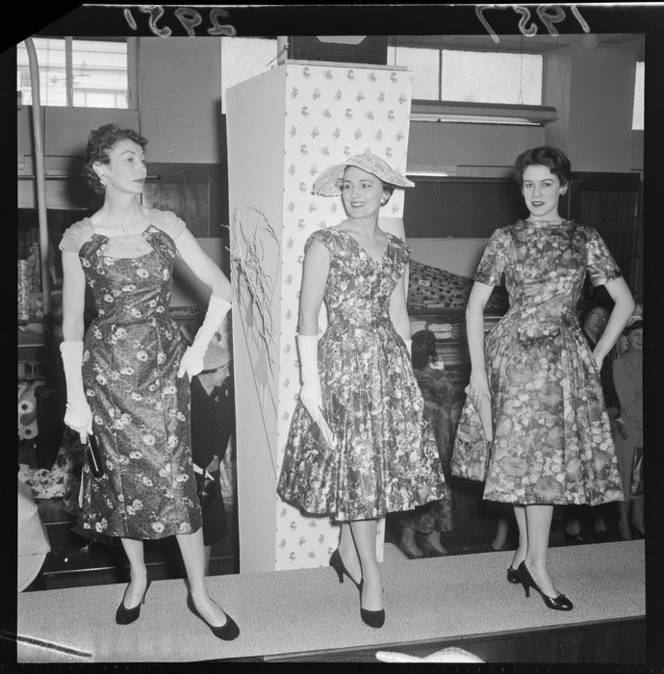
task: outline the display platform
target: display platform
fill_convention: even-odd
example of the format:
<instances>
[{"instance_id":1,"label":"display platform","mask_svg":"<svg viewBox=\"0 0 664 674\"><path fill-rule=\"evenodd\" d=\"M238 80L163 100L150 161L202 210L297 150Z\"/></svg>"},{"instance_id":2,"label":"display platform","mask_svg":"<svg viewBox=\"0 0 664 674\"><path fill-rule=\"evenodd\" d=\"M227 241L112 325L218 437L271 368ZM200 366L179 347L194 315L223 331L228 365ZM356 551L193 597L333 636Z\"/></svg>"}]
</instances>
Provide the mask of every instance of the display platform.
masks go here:
<instances>
[{"instance_id":1,"label":"display platform","mask_svg":"<svg viewBox=\"0 0 664 674\"><path fill-rule=\"evenodd\" d=\"M242 631L239 638L229 643L217 640L201 621L187 610L185 580L161 580L152 583L138 621L130 626L116 626L113 615L124 593L124 584L21 593L17 598L17 662L84 662L299 661L375 661L376 651L395 651L423 656L448 646L459 646L488 662L645 662L645 541L637 541L551 548L550 564L558 588L575 603L571 612L549 610L534 591L527 599L521 586L506 582L506 570L514 553L503 552L383 562L386 620L383 629L371 629L360 620L358 590L348 581L340 585L336 574L330 567L210 577L211 594L235 619Z\"/></svg>"}]
</instances>

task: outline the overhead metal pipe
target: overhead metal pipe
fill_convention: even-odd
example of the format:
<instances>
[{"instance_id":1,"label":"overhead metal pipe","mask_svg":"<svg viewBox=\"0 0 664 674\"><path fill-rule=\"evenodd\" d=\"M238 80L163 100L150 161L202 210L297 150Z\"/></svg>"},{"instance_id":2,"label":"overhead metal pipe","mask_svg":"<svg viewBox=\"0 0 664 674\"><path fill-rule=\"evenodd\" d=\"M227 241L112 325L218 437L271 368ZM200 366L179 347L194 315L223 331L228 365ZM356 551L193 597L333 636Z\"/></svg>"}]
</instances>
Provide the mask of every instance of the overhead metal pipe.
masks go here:
<instances>
[{"instance_id":1,"label":"overhead metal pipe","mask_svg":"<svg viewBox=\"0 0 664 674\"><path fill-rule=\"evenodd\" d=\"M43 301L43 311L46 321L51 312L51 300L48 258L49 258L49 242L46 205L45 186L44 153L42 127L42 114L40 98L40 82L37 53L32 38L26 38L25 43L28 55L32 93L32 110L36 185L39 227L40 259L41 278Z\"/></svg>"}]
</instances>

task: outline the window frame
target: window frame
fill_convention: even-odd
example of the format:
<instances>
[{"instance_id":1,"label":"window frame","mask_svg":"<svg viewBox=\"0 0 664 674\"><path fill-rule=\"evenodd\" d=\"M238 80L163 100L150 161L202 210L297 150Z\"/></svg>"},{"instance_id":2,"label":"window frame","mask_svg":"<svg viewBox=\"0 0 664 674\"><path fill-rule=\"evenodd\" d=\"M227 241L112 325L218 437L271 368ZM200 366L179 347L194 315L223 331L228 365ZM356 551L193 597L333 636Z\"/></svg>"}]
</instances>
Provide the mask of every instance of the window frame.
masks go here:
<instances>
[{"instance_id":1,"label":"window frame","mask_svg":"<svg viewBox=\"0 0 664 674\"><path fill-rule=\"evenodd\" d=\"M44 36L36 35L31 37L64 41L65 49L65 75L66 105L50 105L44 102L41 103L42 107L56 108L68 110L123 110L134 111L138 110L138 41L136 37L123 37L119 38L103 37ZM73 101L74 96L73 75L73 47L74 41L108 42L125 43L127 50L127 108L86 106L74 106ZM42 66L38 63L40 79L43 75ZM32 106L32 102L21 104L27 107Z\"/></svg>"},{"instance_id":2,"label":"window frame","mask_svg":"<svg viewBox=\"0 0 664 674\"><path fill-rule=\"evenodd\" d=\"M635 63L634 80L634 96L632 109L631 132L643 132L645 129L645 81L646 75L645 71L646 67L646 63L645 58L637 58ZM640 67L642 69L641 86L642 107L640 120L641 128L635 127L636 118L635 117L637 110L636 111L637 87L638 82L637 78Z\"/></svg>"},{"instance_id":3,"label":"window frame","mask_svg":"<svg viewBox=\"0 0 664 674\"><path fill-rule=\"evenodd\" d=\"M398 63L398 50L412 48L429 50L438 53L438 99L413 99L412 103L414 110L410 121L449 123L461 123L542 126L559 118L555 107L547 106L541 101L539 105L529 104L513 104L457 101L444 98L443 85L443 52L481 52L487 54L512 54L521 55L522 53L512 49L492 50L473 47L402 44L388 44L388 49L394 49L395 65L404 65ZM541 57L541 95L543 100L545 88L545 62L543 54L536 51L523 53Z\"/></svg>"}]
</instances>

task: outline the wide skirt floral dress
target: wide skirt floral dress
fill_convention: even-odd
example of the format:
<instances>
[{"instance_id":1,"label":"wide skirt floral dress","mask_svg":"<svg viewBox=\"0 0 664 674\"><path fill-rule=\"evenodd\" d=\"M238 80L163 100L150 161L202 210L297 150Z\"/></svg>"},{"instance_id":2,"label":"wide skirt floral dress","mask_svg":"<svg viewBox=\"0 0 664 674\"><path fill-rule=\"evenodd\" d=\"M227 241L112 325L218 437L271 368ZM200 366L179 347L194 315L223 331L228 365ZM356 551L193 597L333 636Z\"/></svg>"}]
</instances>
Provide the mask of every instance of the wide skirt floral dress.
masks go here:
<instances>
[{"instance_id":1,"label":"wide skirt floral dress","mask_svg":"<svg viewBox=\"0 0 664 674\"><path fill-rule=\"evenodd\" d=\"M168 311L176 247L172 238L162 227L172 231L185 224L171 213L154 211L154 217L161 227L151 225L141 234L153 249L146 254L133 258L113 258L103 254L109 238L95 232L89 219L71 226L63 238L62 249L71 248L71 242L84 240L78 253L99 314L87 329L84 339L83 377L86 393L93 415L93 427L102 455L105 475L96 479L84 465L81 517L84 528L108 535L140 539L154 539L193 532L202 526L200 505L197 497L190 446L190 383L187 377L177 378L177 372L186 344Z\"/></svg>"},{"instance_id":2,"label":"wide skirt floral dress","mask_svg":"<svg viewBox=\"0 0 664 674\"><path fill-rule=\"evenodd\" d=\"M279 497L309 514L330 515L341 521L381 518L388 512L408 510L444 497L447 492L434 435L424 419L424 402L403 340L397 333L389 315L390 298L407 265L410 253L404 242L389 233L386 253L378 260L373 259L350 234L336 226L312 233L304 250L316 239L326 246L330 255L330 268L325 293L329 325L319 341L318 356L324 416L337 440L336 449L327 446L302 403L298 401L292 420L278 483Z\"/></svg>"},{"instance_id":3,"label":"wide skirt floral dress","mask_svg":"<svg viewBox=\"0 0 664 674\"><path fill-rule=\"evenodd\" d=\"M485 360L492 399L493 443L487 443L477 411L467 397L458 425L452 463L452 475L485 482L484 498L491 501L519 504L598 504L624 499L611 430L598 369L574 311L587 273L593 286L602 285L620 276L620 270L597 231L568 220L556 225L536 225L528 221L518 221L513 225L494 231L473 279L488 285L499 285L503 277L510 297L510 309L485 338Z\"/></svg>"}]
</instances>

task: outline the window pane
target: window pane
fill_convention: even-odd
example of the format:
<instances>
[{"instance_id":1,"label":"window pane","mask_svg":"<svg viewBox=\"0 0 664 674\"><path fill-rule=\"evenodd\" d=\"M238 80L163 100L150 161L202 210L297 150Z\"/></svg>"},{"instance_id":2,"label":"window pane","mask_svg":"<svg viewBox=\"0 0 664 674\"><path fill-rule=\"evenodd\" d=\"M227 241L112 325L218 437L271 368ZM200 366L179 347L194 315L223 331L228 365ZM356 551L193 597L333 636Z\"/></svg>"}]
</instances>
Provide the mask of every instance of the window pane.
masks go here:
<instances>
[{"instance_id":1,"label":"window pane","mask_svg":"<svg viewBox=\"0 0 664 674\"><path fill-rule=\"evenodd\" d=\"M226 113L225 97L226 89L268 70L276 64L277 48L277 39L226 37L221 37L221 71L222 103L222 114Z\"/></svg>"},{"instance_id":2,"label":"window pane","mask_svg":"<svg viewBox=\"0 0 664 674\"><path fill-rule=\"evenodd\" d=\"M543 60L540 54L528 54L450 50L443 50L441 81L442 99L453 101L533 105L542 105L542 78Z\"/></svg>"},{"instance_id":3,"label":"window pane","mask_svg":"<svg viewBox=\"0 0 664 674\"><path fill-rule=\"evenodd\" d=\"M632 130L644 130L644 87L645 65L644 61L637 61L636 68L634 95L633 117L632 124Z\"/></svg>"},{"instance_id":4,"label":"window pane","mask_svg":"<svg viewBox=\"0 0 664 674\"><path fill-rule=\"evenodd\" d=\"M127 108L128 77L127 72L127 42L72 40L72 60L74 103L75 107Z\"/></svg>"},{"instance_id":5,"label":"window pane","mask_svg":"<svg viewBox=\"0 0 664 674\"><path fill-rule=\"evenodd\" d=\"M128 61L126 40L118 41L93 41L73 39L72 44L72 77L73 106L80 107L128 108ZM33 38L39 69L40 91L41 104L47 106L67 106L66 41L61 38ZM24 43L20 43L17 48L17 89L22 92L23 104L32 105L32 93L28 53Z\"/></svg>"},{"instance_id":6,"label":"window pane","mask_svg":"<svg viewBox=\"0 0 664 674\"><path fill-rule=\"evenodd\" d=\"M39 88L41 105L60 106L67 106L67 97L65 55L65 43L64 39L46 38L33 38L39 69ZM27 105L32 105L32 87L28 52L23 41L17 47L18 90L22 91L22 102Z\"/></svg>"},{"instance_id":7,"label":"window pane","mask_svg":"<svg viewBox=\"0 0 664 674\"><path fill-rule=\"evenodd\" d=\"M413 82L412 99L439 100L439 90L440 50L436 49L401 47L394 47L388 46L388 63L401 66L406 66L413 74Z\"/></svg>"}]
</instances>

